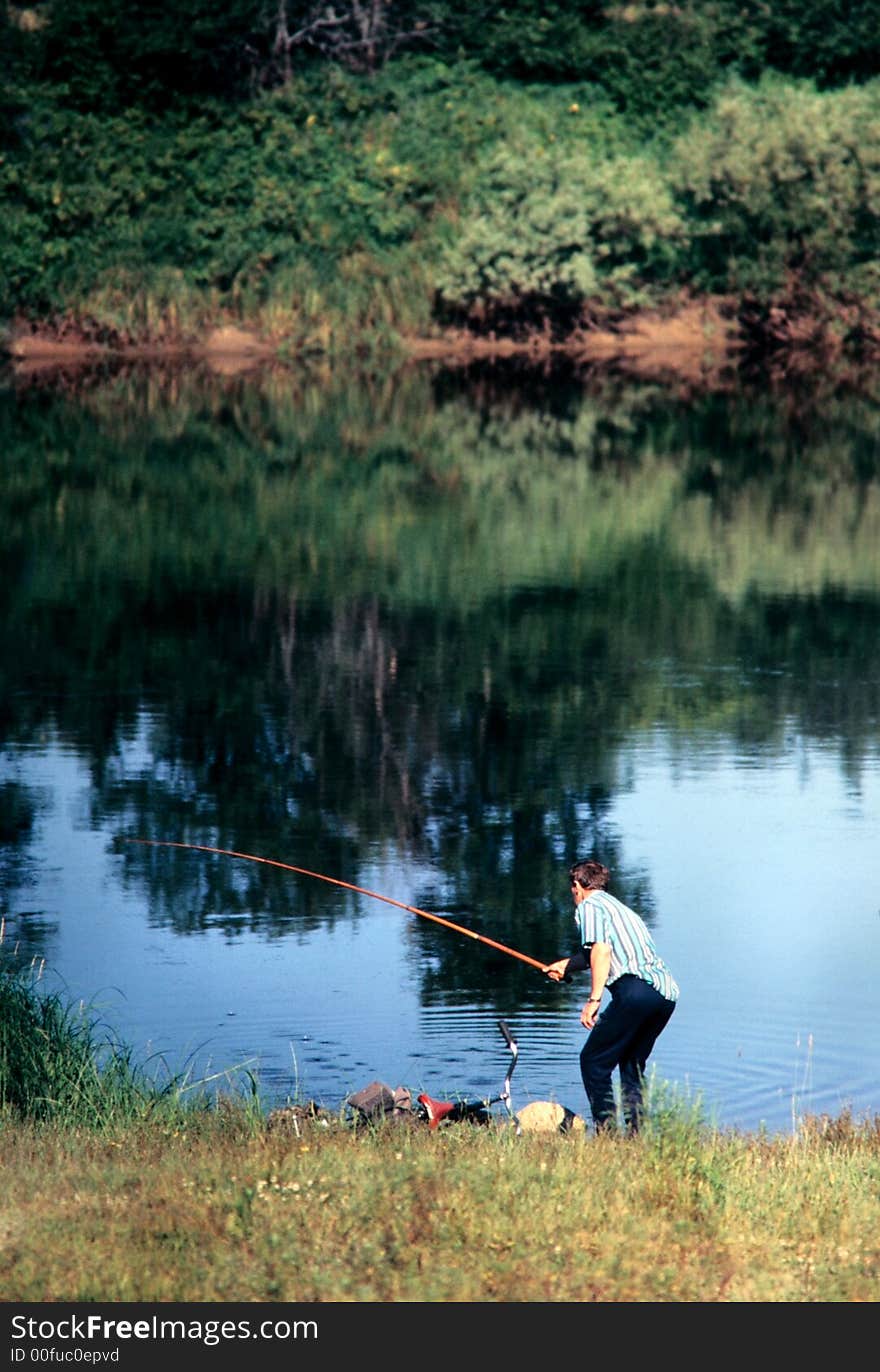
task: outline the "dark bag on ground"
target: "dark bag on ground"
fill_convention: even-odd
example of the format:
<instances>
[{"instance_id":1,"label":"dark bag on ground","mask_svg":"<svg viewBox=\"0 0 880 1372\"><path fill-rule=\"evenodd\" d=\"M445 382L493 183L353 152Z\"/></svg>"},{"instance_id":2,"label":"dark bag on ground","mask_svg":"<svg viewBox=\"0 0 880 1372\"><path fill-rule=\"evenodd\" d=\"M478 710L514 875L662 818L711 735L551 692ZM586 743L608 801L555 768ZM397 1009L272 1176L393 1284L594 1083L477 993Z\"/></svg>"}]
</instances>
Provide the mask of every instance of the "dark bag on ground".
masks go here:
<instances>
[{"instance_id":1,"label":"dark bag on ground","mask_svg":"<svg viewBox=\"0 0 880 1372\"><path fill-rule=\"evenodd\" d=\"M356 1111L365 1119L375 1119L393 1116L407 1115L411 1113L411 1094L407 1088L399 1086L393 1090L379 1081L373 1081L360 1090L346 1097L345 1103Z\"/></svg>"}]
</instances>

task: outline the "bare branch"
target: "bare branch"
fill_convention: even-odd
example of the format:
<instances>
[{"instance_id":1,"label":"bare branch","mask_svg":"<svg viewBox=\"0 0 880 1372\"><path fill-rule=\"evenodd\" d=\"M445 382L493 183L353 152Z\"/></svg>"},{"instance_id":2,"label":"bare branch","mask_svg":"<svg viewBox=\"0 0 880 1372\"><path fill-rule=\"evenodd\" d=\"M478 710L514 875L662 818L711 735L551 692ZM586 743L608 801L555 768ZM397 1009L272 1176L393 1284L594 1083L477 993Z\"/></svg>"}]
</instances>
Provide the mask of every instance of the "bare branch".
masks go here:
<instances>
[{"instance_id":1,"label":"bare branch","mask_svg":"<svg viewBox=\"0 0 880 1372\"><path fill-rule=\"evenodd\" d=\"M293 52L299 48L311 49L326 57L340 61L356 70L374 71L403 45L428 40L436 30L431 24L413 17L413 5L396 0L337 0L337 4L316 0L298 28L292 28L288 13L288 0L278 0L271 46L272 57L279 64L281 80L287 83L292 77Z\"/></svg>"}]
</instances>

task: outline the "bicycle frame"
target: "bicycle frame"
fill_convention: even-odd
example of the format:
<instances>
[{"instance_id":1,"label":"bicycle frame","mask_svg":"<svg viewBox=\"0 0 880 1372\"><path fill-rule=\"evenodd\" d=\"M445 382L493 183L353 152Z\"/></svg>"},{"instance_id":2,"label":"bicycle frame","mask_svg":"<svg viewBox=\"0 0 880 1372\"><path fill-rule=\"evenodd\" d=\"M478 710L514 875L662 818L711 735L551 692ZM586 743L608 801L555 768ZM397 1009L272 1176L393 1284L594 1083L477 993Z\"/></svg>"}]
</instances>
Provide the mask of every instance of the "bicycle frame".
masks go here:
<instances>
[{"instance_id":1,"label":"bicycle frame","mask_svg":"<svg viewBox=\"0 0 880 1372\"><path fill-rule=\"evenodd\" d=\"M443 1124L465 1121L487 1125L492 1118L491 1107L496 1104L503 1103L512 1121L516 1123L511 1103L510 1081L518 1059L518 1046L505 1020L498 1020L498 1027L511 1053L510 1061L501 1092L497 1097L475 1101L463 1101L455 1102L438 1100L422 1092L417 1098L420 1117L426 1120L432 1130Z\"/></svg>"}]
</instances>

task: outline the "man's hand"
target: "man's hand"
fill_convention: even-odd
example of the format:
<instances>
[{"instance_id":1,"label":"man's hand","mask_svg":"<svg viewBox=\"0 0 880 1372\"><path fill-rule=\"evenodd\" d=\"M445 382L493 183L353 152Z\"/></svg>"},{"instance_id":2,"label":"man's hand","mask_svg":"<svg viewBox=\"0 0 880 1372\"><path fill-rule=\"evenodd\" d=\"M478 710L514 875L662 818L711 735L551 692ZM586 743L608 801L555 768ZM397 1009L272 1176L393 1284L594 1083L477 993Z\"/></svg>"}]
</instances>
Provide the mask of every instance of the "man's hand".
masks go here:
<instances>
[{"instance_id":1,"label":"man's hand","mask_svg":"<svg viewBox=\"0 0 880 1372\"><path fill-rule=\"evenodd\" d=\"M580 1020L582 1025L588 1029L592 1029L597 1021L600 1010L600 1000L590 999L584 1006L581 1012Z\"/></svg>"},{"instance_id":2,"label":"man's hand","mask_svg":"<svg viewBox=\"0 0 880 1372\"><path fill-rule=\"evenodd\" d=\"M546 975L555 982L560 982L566 979L571 958L564 958L548 965L543 969Z\"/></svg>"}]
</instances>

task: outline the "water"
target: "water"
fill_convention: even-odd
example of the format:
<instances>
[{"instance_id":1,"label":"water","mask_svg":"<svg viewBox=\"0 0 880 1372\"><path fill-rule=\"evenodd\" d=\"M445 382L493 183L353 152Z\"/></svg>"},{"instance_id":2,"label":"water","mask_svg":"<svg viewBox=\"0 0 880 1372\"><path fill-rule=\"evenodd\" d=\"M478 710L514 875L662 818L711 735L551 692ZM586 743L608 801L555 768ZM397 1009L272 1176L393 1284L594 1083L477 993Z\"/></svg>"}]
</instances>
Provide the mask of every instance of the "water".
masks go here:
<instances>
[{"instance_id":1,"label":"water","mask_svg":"<svg viewBox=\"0 0 880 1372\"><path fill-rule=\"evenodd\" d=\"M226 847L323 872L449 919L541 960L570 952L573 924L565 870L573 858L595 852L613 869L612 889L643 912L682 987L682 1000L652 1059L656 1079L727 1127L789 1132L804 1113L878 1110L875 989L880 969L876 842L880 817L880 492L876 408L872 396L758 391L681 397L672 386L489 372L457 375L423 369L389 380L147 373L93 378L85 388L10 378L0 392L3 724L0 740L0 888L7 950L46 961L45 979L86 1004L156 1069L233 1082L253 1072L268 1104L309 1097L332 1107L372 1079L438 1094L497 1095L509 1060L496 1023L504 1017L520 1041L513 1105L549 1098L585 1110L578 1068L585 983L555 987L527 966L389 904L263 864L123 841L135 837Z\"/></svg>"}]
</instances>

